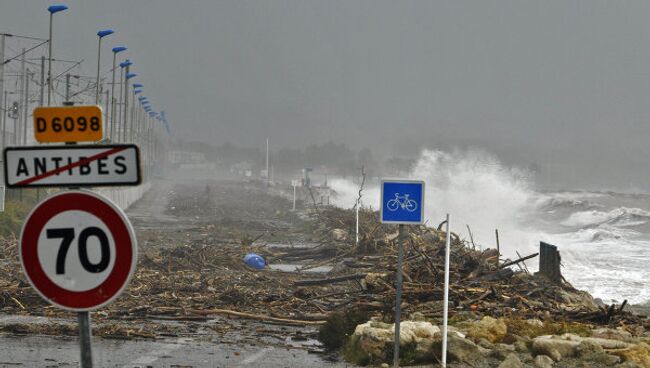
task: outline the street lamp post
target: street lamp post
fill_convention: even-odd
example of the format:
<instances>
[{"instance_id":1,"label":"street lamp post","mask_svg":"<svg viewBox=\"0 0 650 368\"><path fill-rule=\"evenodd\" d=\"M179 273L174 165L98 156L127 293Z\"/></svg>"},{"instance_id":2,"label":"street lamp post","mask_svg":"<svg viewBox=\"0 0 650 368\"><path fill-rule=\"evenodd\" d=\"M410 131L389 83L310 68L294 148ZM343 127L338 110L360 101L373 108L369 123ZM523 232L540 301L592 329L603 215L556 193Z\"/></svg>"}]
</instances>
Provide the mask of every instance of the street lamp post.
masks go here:
<instances>
[{"instance_id":1,"label":"street lamp post","mask_svg":"<svg viewBox=\"0 0 650 368\"><path fill-rule=\"evenodd\" d=\"M101 42L103 38L104 37L112 34L115 32L111 29L104 29L106 30L101 30L97 32L98 40L98 50L97 65L96 88L96 95L95 104L99 104L99 96L100 92L99 83L100 68L101 54Z\"/></svg>"},{"instance_id":2,"label":"street lamp post","mask_svg":"<svg viewBox=\"0 0 650 368\"><path fill-rule=\"evenodd\" d=\"M65 5L60 4L56 5L52 5L47 8L50 14L49 29L49 37L48 46L49 50L48 63L48 107L51 103L52 78L52 50L53 46L52 37L53 25L52 27L53 19L53 15L58 12L64 11L69 8Z\"/></svg>"},{"instance_id":3,"label":"street lamp post","mask_svg":"<svg viewBox=\"0 0 650 368\"><path fill-rule=\"evenodd\" d=\"M144 87L144 85L140 83L133 83L132 87L133 87L133 112L133 120L135 124L135 139L137 140L139 136L140 127L139 114L139 109L138 109L136 104L135 103L135 96L143 91L140 89Z\"/></svg>"},{"instance_id":4,"label":"street lamp post","mask_svg":"<svg viewBox=\"0 0 650 368\"><path fill-rule=\"evenodd\" d=\"M125 128L125 119L122 119L122 109L125 109L126 106L122 106L123 95L127 93L124 90L125 82L124 73L124 69L133 64L128 59L118 65L121 67L120 80L120 89L119 102L120 106L119 110L118 119L119 119L117 127L118 127L123 131ZM116 129L117 133L117 140L120 141L120 135L123 135L119 129Z\"/></svg>"},{"instance_id":5,"label":"street lamp post","mask_svg":"<svg viewBox=\"0 0 650 368\"><path fill-rule=\"evenodd\" d=\"M124 133L124 142L127 138L127 131L129 122L128 121L128 101L129 97L128 80L137 76L137 73L129 73L129 68L132 63L126 66L125 73L124 84L125 82L124 89L124 121L123 125Z\"/></svg>"},{"instance_id":6,"label":"street lamp post","mask_svg":"<svg viewBox=\"0 0 650 368\"><path fill-rule=\"evenodd\" d=\"M111 93L110 118L110 131L109 135L112 142L113 140L113 135L115 120L115 104L114 95L115 77L116 61L116 57L117 53L127 50L127 47L123 46L118 46L113 48L112 49L113 55L112 76Z\"/></svg>"}]
</instances>

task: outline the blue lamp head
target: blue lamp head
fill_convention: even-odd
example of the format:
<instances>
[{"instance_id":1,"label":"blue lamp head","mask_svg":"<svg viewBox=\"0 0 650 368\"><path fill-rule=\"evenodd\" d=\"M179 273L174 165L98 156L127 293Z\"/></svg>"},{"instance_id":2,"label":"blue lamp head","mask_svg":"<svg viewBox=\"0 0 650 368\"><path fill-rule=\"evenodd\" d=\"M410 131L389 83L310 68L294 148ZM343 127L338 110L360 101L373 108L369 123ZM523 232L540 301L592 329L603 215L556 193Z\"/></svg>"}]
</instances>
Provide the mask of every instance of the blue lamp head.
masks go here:
<instances>
[{"instance_id":1,"label":"blue lamp head","mask_svg":"<svg viewBox=\"0 0 650 368\"><path fill-rule=\"evenodd\" d=\"M122 68L124 68L133 64L129 59L128 59L118 65Z\"/></svg>"},{"instance_id":2,"label":"blue lamp head","mask_svg":"<svg viewBox=\"0 0 650 368\"><path fill-rule=\"evenodd\" d=\"M100 38L102 38L106 36L110 35L114 33L114 30L110 29L104 29L106 30L101 30L97 32L97 36Z\"/></svg>"},{"instance_id":3,"label":"blue lamp head","mask_svg":"<svg viewBox=\"0 0 650 368\"><path fill-rule=\"evenodd\" d=\"M141 91L143 90L134 90L134 94L136 94L136 95L143 92Z\"/></svg>"},{"instance_id":4,"label":"blue lamp head","mask_svg":"<svg viewBox=\"0 0 650 368\"><path fill-rule=\"evenodd\" d=\"M129 73L126 75L126 79L130 79L135 77L138 75L135 73Z\"/></svg>"},{"instance_id":5,"label":"blue lamp head","mask_svg":"<svg viewBox=\"0 0 650 368\"><path fill-rule=\"evenodd\" d=\"M135 83L132 85L134 89L137 88L142 88L143 86L144 85L139 83Z\"/></svg>"},{"instance_id":6,"label":"blue lamp head","mask_svg":"<svg viewBox=\"0 0 650 368\"><path fill-rule=\"evenodd\" d=\"M146 96L145 96L141 96L137 98L141 101L148 99L147 98Z\"/></svg>"},{"instance_id":7,"label":"blue lamp head","mask_svg":"<svg viewBox=\"0 0 650 368\"><path fill-rule=\"evenodd\" d=\"M154 112L149 112L149 116L152 117L156 116L156 113Z\"/></svg>"},{"instance_id":8,"label":"blue lamp head","mask_svg":"<svg viewBox=\"0 0 650 368\"><path fill-rule=\"evenodd\" d=\"M125 46L117 46L112 48L112 52L117 53L127 50L127 47Z\"/></svg>"},{"instance_id":9,"label":"blue lamp head","mask_svg":"<svg viewBox=\"0 0 650 368\"><path fill-rule=\"evenodd\" d=\"M68 6L61 4L56 4L48 7L48 11L52 14L62 11L64 11L68 9Z\"/></svg>"}]
</instances>

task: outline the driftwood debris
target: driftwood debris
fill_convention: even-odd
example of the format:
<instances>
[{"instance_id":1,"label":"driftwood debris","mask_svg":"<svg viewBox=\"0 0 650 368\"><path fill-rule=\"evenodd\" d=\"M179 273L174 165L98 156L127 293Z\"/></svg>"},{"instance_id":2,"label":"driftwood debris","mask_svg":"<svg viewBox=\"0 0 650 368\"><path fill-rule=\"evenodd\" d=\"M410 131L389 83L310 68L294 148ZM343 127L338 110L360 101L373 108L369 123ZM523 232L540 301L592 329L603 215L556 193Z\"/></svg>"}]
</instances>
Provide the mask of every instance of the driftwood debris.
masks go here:
<instances>
[{"instance_id":1,"label":"driftwood debris","mask_svg":"<svg viewBox=\"0 0 650 368\"><path fill-rule=\"evenodd\" d=\"M364 274L352 274L354 275L349 275L337 277L321 279L309 280L301 280L293 282L294 286L322 285L329 284L337 283L354 280L359 280L363 279L368 275Z\"/></svg>"}]
</instances>

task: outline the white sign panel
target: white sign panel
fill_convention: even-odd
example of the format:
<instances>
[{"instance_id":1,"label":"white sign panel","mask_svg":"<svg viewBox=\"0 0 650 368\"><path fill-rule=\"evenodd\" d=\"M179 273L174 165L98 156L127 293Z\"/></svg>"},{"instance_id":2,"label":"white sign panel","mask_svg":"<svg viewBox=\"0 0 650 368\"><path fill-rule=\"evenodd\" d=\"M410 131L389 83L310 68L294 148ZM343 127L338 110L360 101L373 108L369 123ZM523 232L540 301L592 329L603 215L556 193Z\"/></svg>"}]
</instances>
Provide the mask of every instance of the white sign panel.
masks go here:
<instances>
[{"instance_id":1,"label":"white sign panel","mask_svg":"<svg viewBox=\"0 0 650 368\"><path fill-rule=\"evenodd\" d=\"M5 182L8 187L70 186L103 186L126 185L137 185L141 183L139 152L137 145L126 145L81 145L59 146L11 147L4 150L5 163Z\"/></svg>"}]
</instances>

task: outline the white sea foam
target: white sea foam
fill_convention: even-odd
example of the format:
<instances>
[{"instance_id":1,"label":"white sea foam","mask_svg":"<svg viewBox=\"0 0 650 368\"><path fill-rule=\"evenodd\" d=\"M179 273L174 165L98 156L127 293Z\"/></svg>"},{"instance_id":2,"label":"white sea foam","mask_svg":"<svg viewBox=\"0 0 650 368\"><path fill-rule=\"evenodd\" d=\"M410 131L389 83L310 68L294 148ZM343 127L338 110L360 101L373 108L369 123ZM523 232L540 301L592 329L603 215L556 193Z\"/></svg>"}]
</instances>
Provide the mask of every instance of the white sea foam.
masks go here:
<instances>
[{"instance_id":1,"label":"white sea foam","mask_svg":"<svg viewBox=\"0 0 650 368\"><path fill-rule=\"evenodd\" d=\"M562 225L573 227L577 227L594 226L606 223L613 224L620 226L634 226L642 224L650 220L650 212L644 210L639 208L632 208L620 207L609 211L582 211L571 214L566 220L562 222Z\"/></svg>"}]
</instances>

